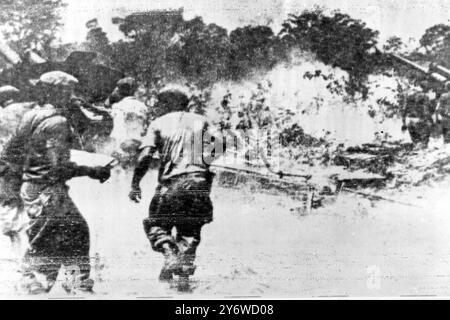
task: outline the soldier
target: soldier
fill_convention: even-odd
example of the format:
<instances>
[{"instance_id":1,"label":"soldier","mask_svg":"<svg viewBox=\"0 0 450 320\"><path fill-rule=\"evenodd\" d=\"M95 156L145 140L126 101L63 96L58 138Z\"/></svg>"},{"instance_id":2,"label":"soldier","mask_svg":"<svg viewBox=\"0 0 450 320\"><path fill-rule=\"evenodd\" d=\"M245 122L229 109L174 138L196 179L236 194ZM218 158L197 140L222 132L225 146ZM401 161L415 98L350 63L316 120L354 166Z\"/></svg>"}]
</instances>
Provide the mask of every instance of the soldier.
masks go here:
<instances>
[{"instance_id":1,"label":"soldier","mask_svg":"<svg viewBox=\"0 0 450 320\"><path fill-rule=\"evenodd\" d=\"M114 121L114 126L110 136L115 142L113 149L113 154L121 160L122 165L126 167L133 159L140 143L140 141L145 132L147 126L148 110L147 106L142 102L136 99L134 95L137 88L136 81L131 76L118 81L117 86L119 95L122 97L120 101L112 105L112 114Z\"/></svg>"},{"instance_id":2,"label":"soldier","mask_svg":"<svg viewBox=\"0 0 450 320\"><path fill-rule=\"evenodd\" d=\"M129 196L132 201L139 202L141 198L140 182L150 167L154 153L158 151L160 155L159 173L158 178L159 183L149 208L149 217L144 220L144 229L154 251L163 253L165 261L159 277L160 281L169 281L173 279L173 275L179 275L181 280L187 280L195 271L194 261L197 248L200 242L200 234L203 225L212 221L213 206L209 197L213 175L209 170L209 164L205 162L202 156L202 145L190 143L197 140L202 144L203 133L208 131L208 123L205 117L197 114L186 112L189 100L186 94L176 89L161 91L157 96L157 103L155 107L159 113L159 117L152 122L147 134L144 138L138 165L135 169L132 181L131 191ZM174 226L176 230L176 235L171 234Z\"/></svg>"},{"instance_id":3,"label":"soldier","mask_svg":"<svg viewBox=\"0 0 450 320\"><path fill-rule=\"evenodd\" d=\"M137 86L134 78L128 77L120 80L117 85L119 93L122 98L120 101L112 105L112 112L114 120L114 128L111 136L121 140L125 138L134 139L140 139L144 133L145 123L147 119L147 114L148 108L144 103L136 99L134 96Z\"/></svg>"},{"instance_id":4,"label":"soldier","mask_svg":"<svg viewBox=\"0 0 450 320\"><path fill-rule=\"evenodd\" d=\"M6 236L10 238L15 257L16 259L19 255L21 246L23 242L21 237L21 233L26 223L23 218L22 210L23 210L22 202L20 198L20 189L22 181L21 177L22 173L21 167L9 162L6 156L6 152L2 150L0 157L0 224L1 232Z\"/></svg>"},{"instance_id":5,"label":"soldier","mask_svg":"<svg viewBox=\"0 0 450 320\"><path fill-rule=\"evenodd\" d=\"M43 105L33 109L25 115L15 133L5 147L3 154L5 160L23 169L22 182L20 194L24 207L24 215L27 219L26 228L28 247L24 253L21 270L22 276L18 289L22 292L33 294L48 292L54 285L61 266L74 266L76 280L73 287L63 286L69 292L92 291L93 282L89 277L90 273L89 250L89 230L86 222L70 198L66 181L74 177L85 176L104 182L109 178L110 168L79 166L70 161L70 151L76 139L68 116L71 111L68 107L74 86L78 81L70 75L60 71L52 71L42 75L37 83L42 93Z\"/></svg>"},{"instance_id":6,"label":"soldier","mask_svg":"<svg viewBox=\"0 0 450 320\"><path fill-rule=\"evenodd\" d=\"M433 112L430 100L425 93L417 93L412 95L408 96L402 113L402 131L408 129L413 144L418 147L427 147L428 145L433 127Z\"/></svg>"},{"instance_id":7,"label":"soldier","mask_svg":"<svg viewBox=\"0 0 450 320\"><path fill-rule=\"evenodd\" d=\"M22 212L23 207L20 195L22 168L21 166L10 162L7 156L7 152L4 148L0 154L0 226L2 233L10 238L15 255L18 255L22 244L21 233L24 226L24 222ZM3 102L2 119L4 124L1 129L1 134L7 141L14 133L24 114L36 105L33 103L23 103L15 102L20 92L19 90L11 86L4 86L0 88L0 96Z\"/></svg>"},{"instance_id":8,"label":"soldier","mask_svg":"<svg viewBox=\"0 0 450 320\"><path fill-rule=\"evenodd\" d=\"M436 111L436 121L438 122L440 121L442 125L442 132L445 144L450 142L450 81L446 82L444 87L445 91L440 97L437 104Z\"/></svg>"}]
</instances>

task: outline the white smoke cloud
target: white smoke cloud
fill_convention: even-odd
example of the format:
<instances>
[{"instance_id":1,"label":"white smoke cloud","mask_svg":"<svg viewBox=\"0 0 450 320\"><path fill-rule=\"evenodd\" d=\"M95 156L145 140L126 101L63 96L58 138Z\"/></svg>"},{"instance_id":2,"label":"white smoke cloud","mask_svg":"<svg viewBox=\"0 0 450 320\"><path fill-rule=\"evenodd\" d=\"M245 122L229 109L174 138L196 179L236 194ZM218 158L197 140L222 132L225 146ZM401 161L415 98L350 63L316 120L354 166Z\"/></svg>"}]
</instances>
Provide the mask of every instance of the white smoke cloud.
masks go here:
<instances>
[{"instance_id":1,"label":"white smoke cloud","mask_svg":"<svg viewBox=\"0 0 450 320\"><path fill-rule=\"evenodd\" d=\"M347 145L355 145L374 141L378 135L388 134L392 140L401 140L407 138L401 131L401 121L397 118L387 118L383 116L383 106L378 102L382 99L396 105L397 83L395 78L379 75L369 77L370 95L366 101L358 100L352 102L347 100L344 93L331 92L327 86L332 78L342 87L349 76L344 70L327 66L308 56L300 55L292 65L280 65L269 72L254 77L250 80L246 80L238 83L232 82L217 83L212 90L211 100L211 106L219 106L224 95L228 92L232 93L231 106L237 106L241 103L248 104L259 83L266 87L267 91L265 95L267 105L271 108L272 112L278 113L287 110L292 110L295 114L292 122L298 123L306 133L318 138L323 137L329 132L329 136L338 143L343 143ZM309 79L304 77L305 72L312 74L320 70L321 75L328 77L326 81L320 76ZM211 110L209 115L214 121L218 121L218 114ZM376 113L375 117L370 116L368 111L373 109Z\"/></svg>"}]
</instances>

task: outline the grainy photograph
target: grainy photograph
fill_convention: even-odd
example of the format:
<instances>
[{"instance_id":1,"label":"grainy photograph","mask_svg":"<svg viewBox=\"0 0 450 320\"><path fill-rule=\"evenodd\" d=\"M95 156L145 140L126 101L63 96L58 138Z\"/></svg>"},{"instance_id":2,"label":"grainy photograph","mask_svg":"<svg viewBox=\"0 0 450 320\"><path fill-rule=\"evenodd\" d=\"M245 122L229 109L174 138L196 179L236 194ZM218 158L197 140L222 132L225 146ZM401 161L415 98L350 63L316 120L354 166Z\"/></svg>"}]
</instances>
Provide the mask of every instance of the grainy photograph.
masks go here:
<instances>
[{"instance_id":1,"label":"grainy photograph","mask_svg":"<svg viewBox=\"0 0 450 320\"><path fill-rule=\"evenodd\" d=\"M443 0L169 0L0 0L0 299L252 299L450 297L450 2ZM192 309L184 304L174 312L181 315L207 315L207 308ZM256 313L271 314L271 306L260 306Z\"/></svg>"}]
</instances>

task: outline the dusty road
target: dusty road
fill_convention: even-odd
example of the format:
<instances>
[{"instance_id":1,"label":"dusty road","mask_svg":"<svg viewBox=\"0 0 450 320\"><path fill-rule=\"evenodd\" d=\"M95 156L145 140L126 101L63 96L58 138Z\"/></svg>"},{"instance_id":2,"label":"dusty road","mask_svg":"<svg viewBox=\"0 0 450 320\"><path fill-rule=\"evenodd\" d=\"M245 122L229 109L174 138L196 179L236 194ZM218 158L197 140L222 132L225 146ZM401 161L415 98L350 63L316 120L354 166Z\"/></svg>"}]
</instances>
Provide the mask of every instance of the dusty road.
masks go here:
<instances>
[{"instance_id":1,"label":"dusty road","mask_svg":"<svg viewBox=\"0 0 450 320\"><path fill-rule=\"evenodd\" d=\"M141 222L147 212L147 206L154 189L156 176L152 172L143 181L144 200L138 205L128 202L127 195L130 176L116 176L104 185L82 178L70 182L73 198L90 224L92 237L93 277L96 281L94 298L147 298L162 297L217 298L257 296L267 298L284 297L356 296L450 295L450 213L449 182L432 188L426 187L390 196L414 203L425 208L415 208L384 202L373 203L354 195L343 195L332 204L314 211L311 215L303 216L290 209L297 204L284 196L253 193L248 189L234 190L215 187L212 194L215 210L215 221L204 227L202 241L198 253L198 270L192 282L192 292L180 293L175 288L156 281L163 258L153 252L142 230ZM11 298L15 275L6 237L0 237L0 295ZM65 297L58 284L47 297Z\"/></svg>"}]
</instances>

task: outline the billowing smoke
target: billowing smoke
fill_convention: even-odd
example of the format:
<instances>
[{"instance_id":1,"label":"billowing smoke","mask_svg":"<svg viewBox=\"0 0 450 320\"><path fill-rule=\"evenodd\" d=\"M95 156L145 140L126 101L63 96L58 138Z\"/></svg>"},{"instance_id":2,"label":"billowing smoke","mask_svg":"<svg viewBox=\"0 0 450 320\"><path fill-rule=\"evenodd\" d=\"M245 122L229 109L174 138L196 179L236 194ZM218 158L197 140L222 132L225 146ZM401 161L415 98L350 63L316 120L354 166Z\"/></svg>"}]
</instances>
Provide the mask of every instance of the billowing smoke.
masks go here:
<instances>
[{"instance_id":1,"label":"billowing smoke","mask_svg":"<svg viewBox=\"0 0 450 320\"><path fill-rule=\"evenodd\" d=\"M348 73L338 68L333 68L317 61L310 55L296 53L291 63L279 65L271 71L257 75L251 79L240 82L224 82L216 84L212 89L211 100L211 105L215 107L220 105L223 98L227 93L231 94L230 103L232 109L238 109L243 105L248 105L253 99L259 95L265 98L264 104L270 108L270 112L276 117L283 117L283 114L292 114L288 123L296 123L302 127L306 133L317 138L325 138L347 145L354 145L371 142L376 139L397 140L407 139L401 131L401 125L400 120L397 116L387 117L390 108L395 108L398 104L397 99L399 79L393 76L385 75L378 75L370 76L368 80L369 92L369 98L365 100L357 98L352 99L345 93L345 83L348 79ZM209 115L213 120L218 121L221 113L216 110L210 110Z\"/></svg>"}]
</instances>

